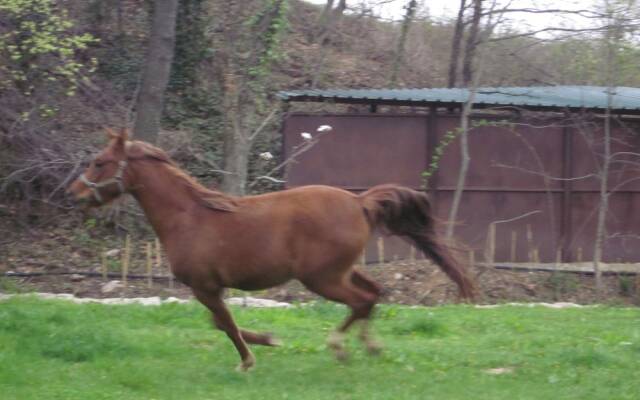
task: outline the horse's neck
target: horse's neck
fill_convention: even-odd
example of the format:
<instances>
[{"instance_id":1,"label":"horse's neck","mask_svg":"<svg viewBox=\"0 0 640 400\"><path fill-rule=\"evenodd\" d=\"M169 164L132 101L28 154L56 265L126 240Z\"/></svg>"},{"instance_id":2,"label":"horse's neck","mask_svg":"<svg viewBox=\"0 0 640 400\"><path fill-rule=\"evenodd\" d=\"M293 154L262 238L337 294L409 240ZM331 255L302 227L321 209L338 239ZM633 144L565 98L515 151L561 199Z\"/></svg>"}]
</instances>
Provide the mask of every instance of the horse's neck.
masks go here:
<instances>
[{"instance_id":1,"label":"horse's neck","mask_svg":"<svg viewBox=\"0 0 640 400\"><path fill-rule=\"evenodd\" d=\"M179 226L190 221L189 214L195 207L195 201L189 192L189 188L181 182L180 178L169 172L163 170L164 166L158 164L157 168L145 166L136 170L137 180L136 184L138 188L131 193L136 198L157 235L163 243L173 232L180 231Z\"/></svg>"}]
</instances>

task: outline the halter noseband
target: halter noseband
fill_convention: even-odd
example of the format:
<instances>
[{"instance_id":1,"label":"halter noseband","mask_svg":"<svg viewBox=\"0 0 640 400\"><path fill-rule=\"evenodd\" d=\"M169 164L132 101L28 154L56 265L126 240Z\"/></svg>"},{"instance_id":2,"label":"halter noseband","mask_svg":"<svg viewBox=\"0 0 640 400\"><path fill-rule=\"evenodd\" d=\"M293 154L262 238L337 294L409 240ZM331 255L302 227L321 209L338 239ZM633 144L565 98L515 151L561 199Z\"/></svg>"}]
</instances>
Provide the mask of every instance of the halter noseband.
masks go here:
<instances>
[{"instance_id":1,"label":"halter noseband","mask_svg":"<svg viewBox=\"0 0 640 400\"><path fill-rule=\"evenodd\" d=\"M103 204L103 199L99 192L99 189L108 186L112 184L117 184L121 194L125 194L125 189L123 183L122 183L124 171L127 165L127 160L122 160L118 162L118 169L113 177L103 181L99 182L93 182L88 179L84 173L80 175L79 180L84 184L91 190L94 196L98 203Z\"/></svg>"}]
</instances>

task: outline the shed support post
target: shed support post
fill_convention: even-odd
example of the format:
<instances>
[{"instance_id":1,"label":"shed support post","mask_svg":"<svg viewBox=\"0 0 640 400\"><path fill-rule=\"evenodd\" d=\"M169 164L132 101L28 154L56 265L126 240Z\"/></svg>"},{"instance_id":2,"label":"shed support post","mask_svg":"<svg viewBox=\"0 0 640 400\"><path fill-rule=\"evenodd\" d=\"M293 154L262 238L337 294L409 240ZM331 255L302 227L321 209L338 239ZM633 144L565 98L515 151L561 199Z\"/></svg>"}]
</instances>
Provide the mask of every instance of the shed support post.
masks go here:
<instances>
[{"instance_id":1,"label":"shed support post","mask_svg":"<svg viewBox=\"0 0 640 400\"><path fill-rule=\"evenodd\" d=\"M573 129L566 125L563 129L563 141L562 150L563 154L562 169L562 176L564 179L562 182L563 197L562 198L562 218L560 226L561 233L560 238L562 249L562 261L571 263L572 259L571 245L572 239L572 220L571 216L572 202L572 182L570 179L573 175L573 162L572 158L573 146Z\"/></svg>"}]
</instances>

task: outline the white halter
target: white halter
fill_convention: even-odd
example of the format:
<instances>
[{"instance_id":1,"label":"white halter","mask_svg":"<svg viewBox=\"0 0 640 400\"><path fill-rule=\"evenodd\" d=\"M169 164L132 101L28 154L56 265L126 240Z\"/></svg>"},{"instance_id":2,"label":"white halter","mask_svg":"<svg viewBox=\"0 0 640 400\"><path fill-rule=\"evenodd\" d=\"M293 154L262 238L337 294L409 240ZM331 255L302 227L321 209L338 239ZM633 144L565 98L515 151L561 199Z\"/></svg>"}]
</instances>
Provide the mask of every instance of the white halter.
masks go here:
<instances>
[{"instance_id":1,"label":"white halter","mask_svg":"<svg viewBox=\"0 0 640 400\"><path fill-rule=\"evenodd\" d=\"M84 173L80 175L79 180L84 184L91 190L93 194L95 199L101 204L103 203L103 199L99 192L99 189L108 186L112 184L117 184L121 194L125 193L125 189L123 183L123 177L124 171L127 165L127 161L123 160L118 162L118 169L113 177L103 181L99 182L93 182L88 179Z\"/></svg>"}]
</instances>

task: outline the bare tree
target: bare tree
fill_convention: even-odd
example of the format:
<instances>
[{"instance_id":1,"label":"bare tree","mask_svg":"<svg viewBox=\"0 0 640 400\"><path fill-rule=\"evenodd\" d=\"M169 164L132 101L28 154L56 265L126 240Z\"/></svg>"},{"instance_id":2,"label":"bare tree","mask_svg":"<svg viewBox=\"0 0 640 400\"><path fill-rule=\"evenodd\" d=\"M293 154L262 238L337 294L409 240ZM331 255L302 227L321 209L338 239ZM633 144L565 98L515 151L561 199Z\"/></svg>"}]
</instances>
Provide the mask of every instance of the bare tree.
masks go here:
<instances>
[{"instance_id":1,"label":"bare tree","mask_svg":"<svg viewBox=\"0 0 640 400\"><path fill-rule=\"evenodd\" d=\"M473 0L473 6L474 6L472 19L468 34L463 62L462 78L463 86L467 86L472 82L473 64L478 45L479 45L479 35L480 23L482 15L482 0Z\"/></svg>"},{"instance_id":2,"label":"bare tree","mask_svg":"<svg viewBox=\"0 0 640 400\"><path fill-rule=\"evenodd\" d=\"M393 87L397 84L398 75L400 68L404 61L404 56L408 34L412 23L413 22L418 4L416 0L410 0L406 7L406 12L401 27L401 33L396 48L394 60L389 81L389 85Z\"/></svg>"},{"instance_id":3,"label":"bare tree","mask_svg":"<svg viewBox=\"0 0 640 400\"><path fill-rule=\"evenodd\" d=\"M311 81L311 87L316 88L322 76L325 64L327 51L327 47L330 42L331 33L342 17L347 7L347 0L340 0L337 6L333 9L334 0L327 0L327 3L323 11L318 20L318 25L315 36L312 41L319 47L312 64Z\"/></svg>"},{"instance_id":4,"label":"bare tree","mask_svg":"<svg viewBox=\"0 0 640 400\"><path fill-rule=\"evenodd\" d=\"M500 21L494 22L491 15L488 19L482 34L479 34L480 17L482 9L481 4L482 0L474 0L477 8L474 11L474 18L479 17L474 23L478 25L471 29L475 30L473 41L470 38L468 42L473 44L471 53L468 48L465 57L465 67L470 68L463 76L465 86L469 86L469 92L467 100L463 107L460 119L460 141L461 163L451 208L450 210L446 235L449 238L453 237L455 224L459 207L466 182L466 178L470 162L470 158L468 142L469 126L469 121L472 111L483 68L486 53L484 51L479 55L475 71L470 70L473 66L473 60L467 57L476 57L476 53L477 47L488 40L492 33L495 27Z\"/></svg>"},{"instance_id":5,"label":"bare tree","mask_svg":"<svg viewBox=\"0 0 640 400\"><path fill-rule=\"evenodd\" d=\"M606 49L605 77L607 84L607 107L604 118L604 130L602 162L600 174L600 203L598 209L597 222L593 261L597 294L600 298L602 291L602 275L600 264L602 260L603 248L606 232L606 219L609 203L609 175L611 160L611 123L612 117L611 113L616 84L618 50L624 33L624 16L631 11L628 7L633 7L635 1L629 1L613 2L605 0L604 4L606 16L606 24L607 28L604 32L605 49Z\"/></svg>"},{"instance_id":6,"label":"bare tree","mask_svg":"<svg viewBox=\"0 0 640 400\"><path fill-rule=\"evenodd\" d=\"M212 37L213 45L220 51L215 63L216 73L222 93L224 124L224 169L227 173L223 175L221 189L229 193L240 195L245 193L247 181L249 159L254 141L259 134L264 131L265 125L273 119L278 112L273 107L269 108L268 90L271 84L272 66L278 57L281 36L286 28L287 0L272 0L250 6L243 2L216 2L212 5L211 13L218 16L219 22Z\"/></svg>"},{"instance_id":7,"label":"bare tree","mask_svg":"<svg viewBox=\"0 0 640 400\"><path fill-rule=\"evenodd\" d=\"M328 42L330 34L332 29L342 16L347 7L347 3L346 0L339 0L338 5L334 8L335 0L328 0L323 10L318 19L314 37L312 40L317 43L324 45Z\"/></svg>"},{"instance_id":8,"label":"bare tree","mask_svg":"<svg viewBox=\"0 0 640 400\"><path fill-rule=\"evenodd\" d=\"M469 127L469 118L473 108L477 87L474 85L469 91L469 95L466 103L464 104L460 119L460 145L461 161L456 186L452 203L449 214L446 235L449 238L453 237L455 224L464 188L466 183L466 179L470 160L468 141Z\"/></svg>"},{"instance_id":9,"label":"bare tree","mask_svg":"<svg viewBox=\"0 0 640 400\"><path fill-rule=\"evenodd\" d=\"M175 28L178 5L178 0L156 0L154 4L153 17L149 42L149 48L141 78L140 90L136 105L136 116L134 128L134 136L138 139L153 143L157 140L164 103L164 93L168 84L174 51L175 37Z\"/></svg>"},{"instance_id":10,"label":"bare tree","mask_svg":"<svg viewBox=\"0 0 640 400\"><path fill-rule=\"evenodd\" d=\"M448 87L452 88L456 86L457 75L462 39L465 25L464 20L464 16L467 5L467 0L460 0L460 6L458 12L453 35L452 40L451 52L448 73Z\"/></svg>"}]
</instances>

